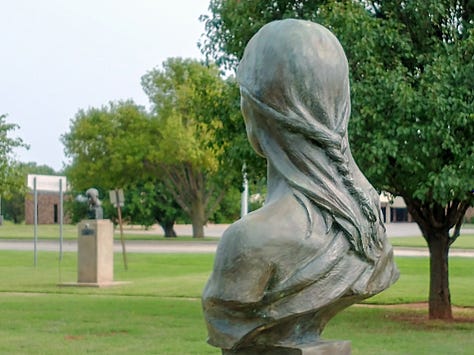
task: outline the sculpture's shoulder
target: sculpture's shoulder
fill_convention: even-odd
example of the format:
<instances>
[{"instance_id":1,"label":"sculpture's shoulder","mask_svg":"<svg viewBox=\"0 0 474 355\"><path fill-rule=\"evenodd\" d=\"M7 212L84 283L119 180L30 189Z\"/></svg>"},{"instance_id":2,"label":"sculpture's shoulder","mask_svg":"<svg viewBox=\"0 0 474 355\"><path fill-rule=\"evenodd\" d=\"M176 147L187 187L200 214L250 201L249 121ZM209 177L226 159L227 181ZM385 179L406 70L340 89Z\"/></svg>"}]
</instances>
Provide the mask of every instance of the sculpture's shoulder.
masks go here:
<instances>
[{"instance_id":1,"label":"sculpture's shoulder","mask_svg":"<svg viewBox=\"0 0 474 355\"><path fill-rule=\"evenodd\" d=\"M260 301L268 287L270 280L286 279L298 269L300 263L305 263L320 250L326 239L324 234L325 228L319 221L315 223L314 234L311 238L307 238L307 233L309 226L308 213L300 202L296 200L291 193L247 215L230 225L221 238L215 258L213 273L203 294L203 298L207 300L216 299L246 303L251 303ZM312 221L318 220L318 216L313 216Z\"/></svg>"},{"instance_id":2,"label":"sculpture's shoulder","mask_svg":"<svg viewBox=\"0 0 474 355\"><path fill-rule=\"evenodd\" d=\"M254 219L258 214L254 213L246 216L230 225L221 238L215 258L213 272L203 292L203 301L205 305L211 304L213 305L217 302L232 302L240 304L253 303L261 300L268 283L273 274L273 263L268 254L268 242L263 229L256 225Z\"/></svg>"},{"instance_id":3,"label":"sculpture's shoulder","mask_svg":"<svg viewBox=\"0 0 474 355\"><path fill-rule=\"evenodd\" d=\"M289 236L293 237L303 231L307 225L306 213L294 198L290 197L286 197L273 203L267 204L261 208L247 215L230 225L223 235L222 240L223 244L231 245L240 244L242 247L263 248L269 243L273 243L276 241L283 241Z\"/></svg>"},{"instance_id":4,"label":"sculpture's shoulder","mask_svg":"<svg viewBox=\"0 0 474 355\"><path fill-rule=\"evenodd\" d=\"M225 231L221 239L221 243L230 244L241 244L244 246L249 244L252 240L257 239L264 233L257 223L255 223L255 217L258 213L254 212L254 213L247 215L231 224Z\"/></svg>"},{"instance_id":5,"label":"sculpture's shoulder","mask_svg":"<svg viewBox=\"0 0 474 355\"><path fill-rule=\"evenodd\" d=\"M219 243L217 254L217 258L222 254L225 258L227 263L235 263L236 260L240 260L251 257L256 251L255 247L262 242L261 235L263 234L261 229L255 226L250 215L248 215L231 224L224 232Z\"/></svg>"}]
</instances>

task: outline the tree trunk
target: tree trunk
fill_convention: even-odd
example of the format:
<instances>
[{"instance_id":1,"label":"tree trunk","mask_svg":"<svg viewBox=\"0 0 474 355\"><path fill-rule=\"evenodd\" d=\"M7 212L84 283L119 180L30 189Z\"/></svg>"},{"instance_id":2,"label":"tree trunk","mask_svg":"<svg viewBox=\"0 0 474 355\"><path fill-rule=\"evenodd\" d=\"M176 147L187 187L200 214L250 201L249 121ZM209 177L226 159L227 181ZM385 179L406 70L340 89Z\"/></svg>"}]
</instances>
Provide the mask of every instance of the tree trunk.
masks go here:
<instances>
[{"instance_id":1,"label":"tree trunk","mask_svg":"<svg viewBox=\"0 0 474 355\"><path fill-rule=\"evenodd\" d=\"M165 211L156 211L158 212L155 216L157 221L163 229L165 238L174 238L178 237L174 229L174 225L177 217L173 216L167 215Z\"/></svg>"},{"instance_id":2,"label":"tree trunk","mask_svg":"<svg viewBox=\"0 0 474 355\"><path fill-rule=\"evenodd\" d=\"M164 223L160 224L164 232L164 237L167 238L176 238L177 236L177 235L174 229L174 221L171 223Z\"/></svg>"},{"instance_id":3,"label":"tree trunk","mask_svg":"<svg viewBox=\"0 0 474 355\"><path fill-rule=\"evenodd\" d=\"M455 202L449 203L446 207L439 204L424 202L404 196L408 209L412 216L419 226L428 245L430 256L430 275L429 298L429 319L438 319L449 320L453 319L449 286L449 267L448 263L449 251L450 246L457 237L456 233L451 237L449 233L451 227L460 225L467 207L462 204Z\"/></svg>"},{"instance_id":4,"label":"tree trunk","mask_svg":"<svg viewBox=\"0 0 474 355\"><path fill-rule=\"evenodd\" d=\"M204 238L204 224L206 223L205 216L205 207L201 199L196 199L192 204L191 213L190 217L191 217L193 236L193 238Z\"/></svg>"},{"instance_id":5,"label":"tree trunk","mask_svg":"<svg viewBox=\"0 0 474 355\"><path fill-rule=\"evenodd\" d=\"M429 300L429 319L441 319L448 320L453 319L449 286L449 268L448 264L449 242L449 231L433 231L430 235L425 237L428 242L428 244L430 255L430 277Z\"/></svg>"}]
</instances>

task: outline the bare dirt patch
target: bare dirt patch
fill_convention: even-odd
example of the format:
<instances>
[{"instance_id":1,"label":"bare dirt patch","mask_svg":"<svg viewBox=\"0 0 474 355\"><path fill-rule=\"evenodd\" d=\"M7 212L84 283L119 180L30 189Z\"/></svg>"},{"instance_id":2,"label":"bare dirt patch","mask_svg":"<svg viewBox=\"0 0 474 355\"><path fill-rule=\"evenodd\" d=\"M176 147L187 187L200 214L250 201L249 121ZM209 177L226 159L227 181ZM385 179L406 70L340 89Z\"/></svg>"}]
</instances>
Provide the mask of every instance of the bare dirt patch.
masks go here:
<instances>
[{"instance_id":1,"label":"bare dirt patch","mask_svg":"<svg viewBox=\"0 0 474 355\"><path fill-rule=\"evenodd\" d=\"M387 318L397 322L407 323L421 329L441 329L464 328L468 323L471 327L474 322L474 307L464 307L452 306L453 318L452 320L430 320L428 314L428 302L420 302L418 303L399 304L389 305L383 305L363 304L357 305L361 307L378 308L388 309L394 311L387 314Z\"/></svg>"},{"instance_id":2,"label":"bare dirt patch","mask_svg":"<svg viewBox=\"0 0 474 355\"><path fill-rule=\"evenodd\" d=\"M82 340L86 337L83 336L71 335L67 335L63 338L66 340L72 341L77 340Z\"/></svg>"}]
</instances>

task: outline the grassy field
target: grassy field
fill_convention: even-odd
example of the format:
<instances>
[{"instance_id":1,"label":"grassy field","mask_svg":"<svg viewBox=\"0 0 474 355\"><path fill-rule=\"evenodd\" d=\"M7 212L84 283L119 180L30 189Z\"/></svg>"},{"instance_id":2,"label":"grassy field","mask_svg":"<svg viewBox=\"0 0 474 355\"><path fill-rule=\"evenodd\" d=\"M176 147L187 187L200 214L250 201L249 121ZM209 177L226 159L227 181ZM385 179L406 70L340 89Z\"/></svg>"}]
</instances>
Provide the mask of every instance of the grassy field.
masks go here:
<instances>
[{"instance_id":1,"label":"grassy field","mask_svg":"<svg viewBox=\"0 0 474 355\"><path fill-rule=\"evenodd\" d=\"M33 225L26 225L24 224L16 225L11 222L7 221L0 227L0 240L5 239L32 239L34 235ZM388 238L393 246L408 247L415 247L426 248L426 241L420 236L415 237L394 237ZM137 233L137 227L129 229L124 229L124 235L126 240L147 240L164 241L169 239L160 234L149 234ZM41 240L59 240L59 225L39 225L37 229L37 237ZM470 234L461 235L451 247L454 249L474 249L474 235ZM77 225L67 224L63 226L63 238L66 240L73 240L77 238ZM180 236L177 238L172 238L173 241L197 241L190 236ZM211 237L207 237L197 240L200 242L215 242L216 238ZM115 239L120 239L118 228L116 228L115 235ZM474 228L471 224L469 228Z\"/></svg>"},{"instance_id":2,"label":"grassy field","mask_svg":"<svg viewBox=\"0 0 474 355\"><path fill-rule=\"evenodd\" d=\"M394 246L405 247L414 247L427 248L427 244L423 237L420 236L416 237L393 237L389 238L390 243ZM452 244L451 249L474 249L474 235L468 234L466 235L462 235Z\"/></svg>"},{"instance_id":3,"label":"grassy field","mask_svg":"<svg viewBox=\"0 0 474 355\"><path fill-rule=\"evenodd\" d=\"M34 236L34 226L22 224L16 225L11 222L7 221L0 227L0 239L32 240ZM39 240L58 240L60 235L59 226L57 225L39 225L37 228L37 236ZM137 233L137 230L142 230L135 228L130 229L124 228L124 235L127 240L169 240L169 238L164 238L163 234L149 234ZM64 224L63 227L63 236L64 240L72 240L77 239L78 230L77 229L77 225ZM174 241L184 241L197 240L189 236L181 236L180 234L179 238L170 238ZM208 237L199 239L200 242L215 241L217 238ZM120 239L119 228L116 226L115 233L115 239Z\"/></svg>"},{"instance_id":4,"label":"grassy field","mask_svg":"<svg viewBox=\"0 0 474 355\"><path fill-rule=\"evenodd\" d=\"M220 354L219 350L205 344L206 332L200 305L200 294L212 267L213 254L129 254L129 271L123 270L120 255L115 256L115 280L131 282L121 286L101 289L93 288L61 287L57 284L76 281L76 254L66 252L62 261L52 252L41 252L39 266L34 269L30 252L0 251L0 351L6 354L95 354ZM456 322L428 322L426 305L405 305L412 302L425 302L428 291L428 259L401 257L396 260L402 276L393 287L362 305L351 307L334 318L327 327L323 335L328 339L348 339L352 340L353 354L470 354L474 346L474 295L472 291L474 262L473 258L450 258L450 277L453 303L458 306L455 310Z\"/></svg>"},{"instance_id":5,"label":"grassy field","mask_svg":"<svg viewBox=\"0 0 474 355\"><path fill-rule=\"evenodd\" d=\"M9 221L4 221L3 225L0 228L0 239L32 239L34 235L34 225L18 224L14 224ZM47 239L59 239L59 225L39 225L37 229L37 234L38 238ZM64 224L63 227L63 237L66 239L70 239L77 238L77 225Z\"/></svg>"}]
</instances>

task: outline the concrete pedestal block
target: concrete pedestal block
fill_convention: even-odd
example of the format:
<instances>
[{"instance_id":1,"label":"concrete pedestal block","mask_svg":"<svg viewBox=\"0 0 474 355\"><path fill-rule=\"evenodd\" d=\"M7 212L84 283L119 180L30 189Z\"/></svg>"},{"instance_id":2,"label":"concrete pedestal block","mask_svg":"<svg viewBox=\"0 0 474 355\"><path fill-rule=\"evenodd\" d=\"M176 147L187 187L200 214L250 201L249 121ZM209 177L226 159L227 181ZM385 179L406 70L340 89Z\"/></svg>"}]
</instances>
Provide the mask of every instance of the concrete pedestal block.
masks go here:
<instances>
[{"instance_id":1,"label":"concrete pedestal block","mask_svg":"<svg viewBox=\"0 0 474 355\"><path fill-rule=\"evenodd\" d=\"M351 341L320 341L314 344L307 344L299 346L289 347L254 348L246 348L234 351L230 350L222 350L222 355L296 355L351 355Z\"/></svg>"},{"instance_id":2,"label":"concrete pedestal block","mask_svg":"<svg viewBox=\"0 0 474 355\"><path fill-rule=\"evenodd\" d=\"M78 225L78 284L90 286L95 286L99 287L113 283L113 223L109 220L83 220Z\"/></svg>"}]
</instances>

